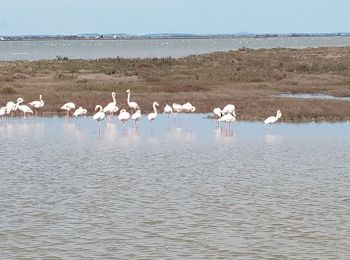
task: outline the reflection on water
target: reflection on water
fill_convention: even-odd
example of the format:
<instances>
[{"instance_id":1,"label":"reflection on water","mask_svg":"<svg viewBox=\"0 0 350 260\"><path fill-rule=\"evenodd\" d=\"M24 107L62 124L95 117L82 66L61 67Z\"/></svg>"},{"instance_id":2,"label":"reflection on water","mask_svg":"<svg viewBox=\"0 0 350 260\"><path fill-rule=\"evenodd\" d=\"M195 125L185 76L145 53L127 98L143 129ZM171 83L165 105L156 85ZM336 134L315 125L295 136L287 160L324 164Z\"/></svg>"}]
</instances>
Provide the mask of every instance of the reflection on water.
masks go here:
<instances>
[{"instance_id":1,"label":"reflection on water","mask_svg":"<svg viewBox=\"0 0 350 260\"><path fill-rule=\"evenodd\" d=\"M271 133L267 133L269 134L266 134L264 138L264 142L268 144L281 144L283 140L281 136L272 134Z\"/></svg>"},{"instance_id":2,"label":"reflection on water","mask_svg":"<svg viewBox=\"0 0 350 260\"><path fill-rule=\"evenodd\" d=\"M300 258L349 259L350 233L349 203L350 199L350 127L349 123L329 124L278 124L268 129L261 123L234 122L232 132L216 128L212 120L203 119L203 115L189 115L190 126L187 131L171 118L167 127L167 116L158 116L152 131L148 119L142 118L138 128L131 128L131 121L125 127L115 120L109 125L105 121L101 126L101 135L98 135L98 125L90 118L83 118L80 122L63 118L15 119L10 123L5 120L0 128L0 259L41 259L62 258L97 259L120 258L125 259L184 258L208 259L219 258L246 258L251 259L280 258Z\"/></svg>"}]
</instances>

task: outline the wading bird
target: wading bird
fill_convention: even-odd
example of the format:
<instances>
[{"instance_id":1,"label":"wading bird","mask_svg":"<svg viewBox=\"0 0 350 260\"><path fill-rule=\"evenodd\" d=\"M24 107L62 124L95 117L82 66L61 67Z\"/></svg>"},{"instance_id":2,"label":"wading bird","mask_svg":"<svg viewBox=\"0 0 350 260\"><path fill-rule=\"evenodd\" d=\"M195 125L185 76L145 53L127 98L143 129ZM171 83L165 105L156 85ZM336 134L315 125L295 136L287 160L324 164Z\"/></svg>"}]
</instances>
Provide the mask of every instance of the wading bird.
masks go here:
<instances>
[{"instance_id":1,"label":"wading bird","mask_svg":"<svg viewBox=\"0 0 350 260\"><path fill-rule=\"evenodd\" d=\"M73 116L77 117L82 116L86 114L87 114L87 110L80 106L79 108L74 111Z\"/></svg>"},{"instance_id":2,"label":"wading bird","mask_svg":"<svg viewBox=\"0 0 350 260\"><path fill-rule=\"evenodd\" d=\"M264 120L264 123L265 125L272 124L278 121L278 119L282 117L282 114L280 110L277 110L277 112L276 116L271 116Z\"/></svg>"},{"instance_id":3,"label":"wading bird","mask_svg":"<svg viewBox=\"0 0 350 260\"><path fill-rule=\"evenodd\" d=\"M232 114L230 113L228 113L224 115L218 119L218 122L224 122L228 124L229 126L229 131L230 129L231 122L234 122L236 117Z\"/></svg>"},{"instance_id":4,"label":"wading bird","mask_svg":"<svg viewBox=\"0 0 350 260\"><path fill-rule=\"evenodd\" d=\"M127 102L128 106L132 109L133 112L138 109L139 109L139 107L137 103L135 102L130 102L130 91L129 89L126 91L128 95Z\"/></svg>"},{"instance_id":5,"label":"wading bird","mask_svg":"<svg viewBox=\"0 0 350 260\"><path fill-rule=\"evenodd\" d=\"M116 93L114 92L112 92L111 96L113 101L109 103L103 108L102 112L107 113L109 113L109 120L111 121L113 113L117 112L119 108L116 105L116 101L115 96L116 98Z\"/></svg>"},{"instance_id":6,"label":"wading bird","mask_svg":"<svg viewBox=\"0 0 350 260\"><path fill-rule=\"evenodd\" d=\"M128 121L130 117L130 113L128 113L125 109L121 109L123 110L120 110L120 112L118 116L118 120L122 122L123 124L127 121Z\"/></svg>"},{"instance_id":7,"label":"wading bird","mask_svg":"<svg viewBox=\"0 0 350 260\"><path fill-rule=\"evenodd\" d=\"M229 104L225 106L222 111L223 114L226 114L230 113L234 116L236 116L235 111L235 106L231 104Z\"/></svg>"},{"instance_id":8,"label":"wading bird","mask_svg":"<svg viewBox=\"0 0 350 260\"><path fill-rule=\"evenodd\" d=\"M99 110L98 112L93 115L93 120L96 120L98 122L99 128L99 135L100 133L100 127L101 121L103 121L105 117L105 113L101 110L103 110L101 105L96 105L95 110L95 111Z\"/></svg>"},{"instance_id":9,"label":"wading bird","mask_svg":"<svg viewBox=\"0 0 350 260\"><path fill-rule=\"evenodd\" d=\"M16 105L17 104L11 101L9 101L8 103L7 101L6 108L6 114L10 114L10 112L12 117L13 115L13 114L17 108Z\"/></svg>"},{"instance_id":10,"label":"wading bird","mask_svg":"<svg viewBox=\"0 0 350 260\"><path fill-rule=\"evenodd\" d=\"M166 107L165 105L163 112L164 110L164 114L165 112L168 116L169 118L169 116L173 111L172 107L170 105L166 104Z\"/></svg>"},{"instance_id":11,"label":"wading bird","mask_svg":"<svg viewBox=\"0 0 350 260\"><path fill-rule=\"evenodd\" d=\"M149 119L151 123L151 125L156 118L157 116L157 111L156 107L160 106L159 105L157 102L153 102L153 108L154 112L148 114L148 121Z\"/></svg>"},{"instance_id":12,"label":"wading bird","mask_svg":"<svg viewBox=\"0 0 350 260\"><path fill-rule=\"evenodd\" d=\"M35 109L36 117L38 113L39 108L40 109L43 108L45 104L43 100L42 99L42 95L39 96L39 101L33 101L28 104L33 107Z\"/></svg>"},{"instance_id":13,"label":"wading bird","mask_svg":"<svg viewBox=\"0 0 350 260\"><path fill-rule=\"evenodd\" d=\"M137 126L136 122L141 118L141 111L139 108L134 114L133 113L131 117L133 121L134 123L135 121L135 126Z\"/></svg>"},{"instance_id":14,"label":"wading bird","mask_svg":"<svg viewBox=\"0 0 350 260\"><path fill-rule=\"evenodd\" d=\"M74 103L73 102L69 102L65 104L59 109L64 110L67 112L67 117L69 117L69 113L70 111L75 109L76 107Z\"/></svg>"},{"instance_id":15,"label":"wading bird","mask_svg":"<svg viewBox=\"0 0 350 260\"><path fill-rule=\"evenodd\" d=\"M16 105L19 111L20 109L21 113L22 111L24 115L24 119L26 118L26 114L28 113L33 114L33 111L26 105L21 105L23 102L24 101L23 98L19 98L17 99L17 103Z\"/></svg>"}]
</instances>

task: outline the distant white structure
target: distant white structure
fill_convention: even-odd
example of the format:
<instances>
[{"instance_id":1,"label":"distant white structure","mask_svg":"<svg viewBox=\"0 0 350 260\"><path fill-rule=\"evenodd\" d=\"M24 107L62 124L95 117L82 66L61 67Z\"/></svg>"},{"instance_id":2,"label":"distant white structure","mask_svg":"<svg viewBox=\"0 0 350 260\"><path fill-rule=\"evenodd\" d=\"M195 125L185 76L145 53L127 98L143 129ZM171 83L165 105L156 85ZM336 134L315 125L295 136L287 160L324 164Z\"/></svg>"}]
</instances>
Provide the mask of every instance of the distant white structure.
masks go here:
<instances>
[{"instance_id":1,"label":"distant white structure","mask_svg":"<svg viewBox=\"0 0 350 260\"><path fill-rule=\"evenodd\" d=\"M7 40L3 37L0 37L1 42L2 41L3 41Z\"/></svg>"}]
</instances>

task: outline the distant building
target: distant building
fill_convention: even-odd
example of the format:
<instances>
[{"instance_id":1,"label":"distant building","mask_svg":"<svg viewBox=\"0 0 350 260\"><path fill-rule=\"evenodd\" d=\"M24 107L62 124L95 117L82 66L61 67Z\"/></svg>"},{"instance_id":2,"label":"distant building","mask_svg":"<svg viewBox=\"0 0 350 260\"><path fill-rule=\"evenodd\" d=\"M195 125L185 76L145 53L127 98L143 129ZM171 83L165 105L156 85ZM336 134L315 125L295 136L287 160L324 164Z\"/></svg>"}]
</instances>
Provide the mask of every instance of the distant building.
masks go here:
<instances>
[{"instance_id":1,"label":"distant building","mask_svg":"<svg viewBox=\"0 0 350 260\"><path fill-rule=\"evenodd\" d=\"M2 41L3 41L7 40L3 37L0 37L1 42Z\"/></svg>"}]
</instances>

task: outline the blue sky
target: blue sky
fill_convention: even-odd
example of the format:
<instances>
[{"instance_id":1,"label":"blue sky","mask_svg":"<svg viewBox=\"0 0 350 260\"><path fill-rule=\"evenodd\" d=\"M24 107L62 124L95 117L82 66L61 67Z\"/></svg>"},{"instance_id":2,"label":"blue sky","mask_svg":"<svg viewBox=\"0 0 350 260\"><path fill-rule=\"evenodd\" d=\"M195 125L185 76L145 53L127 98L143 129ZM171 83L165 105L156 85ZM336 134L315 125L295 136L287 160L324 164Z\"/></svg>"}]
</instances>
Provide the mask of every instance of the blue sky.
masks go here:
<instances>
[{"instance_id":1,"label":"blue sky","mask_svg":"<svg viewBox=\"0 0 350 260\"><path fill-rule=\"evenodd\" d=\"M346 0L218 0L105 0L0 0L0 35L41 34L73 34L93 32L108 33L121 33L140 34L169 32L174 33L195 33L199 34L218 33L253 32L258 33L318 32L350 32L350 24L349 14L350 8L350 1Z\"/></svg>"}]
</instances>

